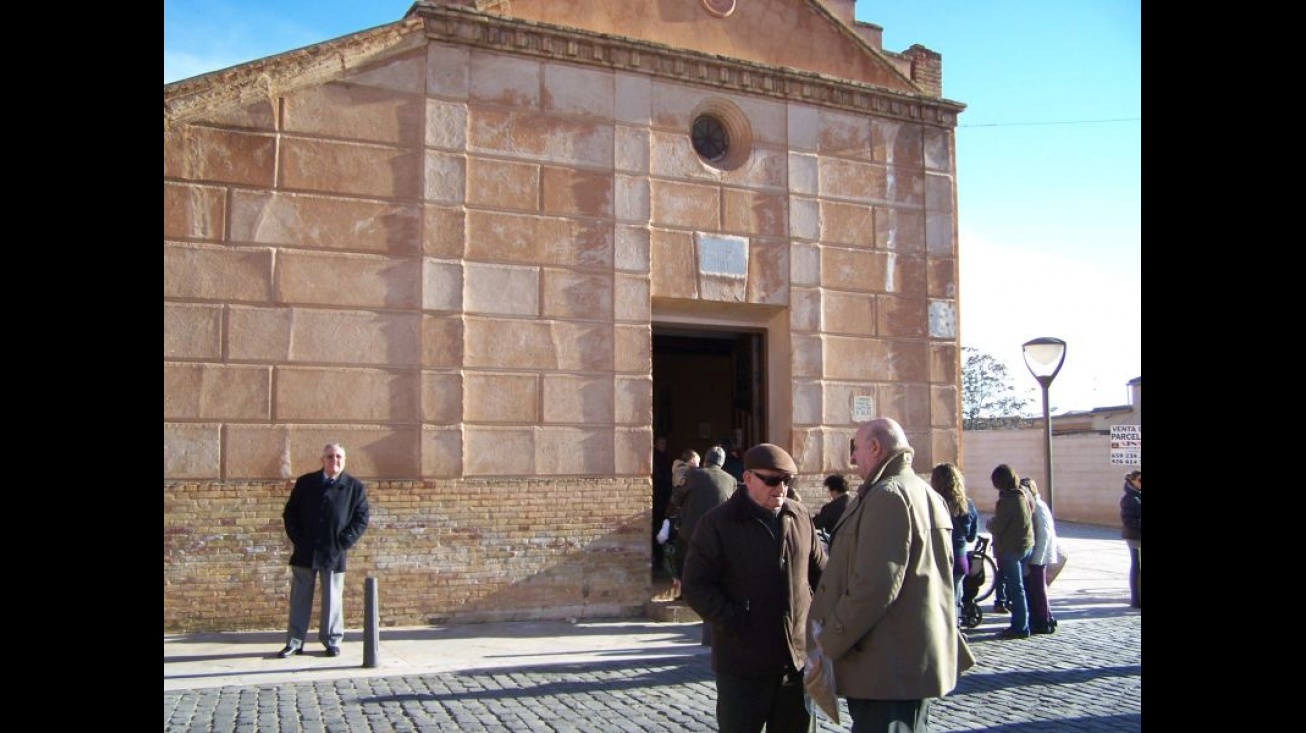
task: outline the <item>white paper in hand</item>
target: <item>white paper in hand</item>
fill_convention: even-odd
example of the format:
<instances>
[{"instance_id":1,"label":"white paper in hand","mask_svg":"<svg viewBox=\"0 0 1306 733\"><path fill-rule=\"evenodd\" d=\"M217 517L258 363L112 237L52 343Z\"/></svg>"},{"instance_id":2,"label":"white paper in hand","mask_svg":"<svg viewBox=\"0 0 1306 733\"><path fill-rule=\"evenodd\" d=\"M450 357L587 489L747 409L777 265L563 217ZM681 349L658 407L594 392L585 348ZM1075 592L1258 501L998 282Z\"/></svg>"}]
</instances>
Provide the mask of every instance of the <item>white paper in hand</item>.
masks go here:
<instances>
[{"instance_id":1,"label":"white paper in hand","mask_svg":"<svg viewBox=\"0 0 1306 733\"><path fill-rule=\"evenodd\" d=\"M818 707L836 726L841 722L832 661L821 652L819 641L821 626L820 622L812 621L812 637L816 644L816 649L809 649L807 664L804 674L804 687L810 713L812 707Z\"/></svg>"}]
</instances>

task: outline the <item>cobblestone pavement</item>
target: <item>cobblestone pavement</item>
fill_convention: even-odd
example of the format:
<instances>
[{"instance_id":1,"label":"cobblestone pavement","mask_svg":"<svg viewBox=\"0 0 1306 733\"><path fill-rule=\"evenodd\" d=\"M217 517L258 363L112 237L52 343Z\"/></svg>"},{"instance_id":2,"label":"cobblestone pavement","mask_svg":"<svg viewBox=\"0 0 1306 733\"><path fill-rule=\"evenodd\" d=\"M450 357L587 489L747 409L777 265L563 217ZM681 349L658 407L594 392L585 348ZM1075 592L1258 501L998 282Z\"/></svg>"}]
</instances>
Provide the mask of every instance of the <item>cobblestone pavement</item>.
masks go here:
<instances>
[{"instance_id":1,"label":"cobblestone pavement","mask_svg":"<svg viewBox=\"0 0 1306 733\"><path fill-rule=\"evenodd\" d=\"M715 731L715 690L707 654L634 662L625 661L336 680L327 682L225 687L164 692L164 731L560 731ZM1141 731L1141 613L1124 609L1078 616L1063 608L1058 633L1024 640L1001 640L993 638L1006 622L986 623L969 635L979 664L963 675L956 690L933 707L932 728L937 731ZM845 707L842 727L821 716L817 730L850 729Z\"/></svg>"},{"instance_id":2,"label":"cobblestone pavement","mask_svg":"<svg viewBox=\"0 0 1306 733\"><path fill-rule=\"evenodd\" d=\"M380 732L398 731L535 732L665 731L672 733L715 730L715 690L708 653L688 639L679 653L664 651L636 659L567 662L313 681L166 690L164 694L164 730L171 732L279 731ZM1077 578L1051 594L1059 631L1022 640L1000 640L996 635L1008 624L1008 617L990 615L967 634L979 664L963 675L956 690L934 705L930 719L935 732L979 730L1024 733L1036 731L1141 731L1141 611L1129 608L1121 585L1117 538L1110 547L1109 572L1093 565L1095 547L1080 545L1072 554L1072 563L1081 560ZM849 730L851 726L844 706L841 726L818 714L817 731Z\"/></svg>"}]
</instances>

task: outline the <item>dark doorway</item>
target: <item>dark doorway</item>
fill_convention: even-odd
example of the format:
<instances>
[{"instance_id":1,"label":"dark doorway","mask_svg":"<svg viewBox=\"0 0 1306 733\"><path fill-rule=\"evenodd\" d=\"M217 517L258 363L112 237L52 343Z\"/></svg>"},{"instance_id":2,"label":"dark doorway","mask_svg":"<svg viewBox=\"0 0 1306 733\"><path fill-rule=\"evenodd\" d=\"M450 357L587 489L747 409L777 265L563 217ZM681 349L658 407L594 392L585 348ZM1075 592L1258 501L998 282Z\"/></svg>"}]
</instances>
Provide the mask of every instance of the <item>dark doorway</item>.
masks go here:
<instances>
[{"instance_id":1,"label":"dark doorway","mask_svg":"<svg viewBox=\"0 0 1306 733\"><path fill-rule=\"evenodd\" d=\"M762 333L703 330L655 326L653 330L652 368L653 384L653 427L655 436L666 436L669 454L677 458L685 448L692 448L701 455L713 445L726 440L742 449L767 440L765 407L764 338Z\"/></svg>"},{"instance_id":2,"label":"dark doorway","mask_svg":"<svg viewBox=\"0 0 1306 733\"><path fill-rule=\"evenodd\" d=\"M741 451L759 442L766 441L764 333L689 328L678 326L654 326L652 356L653 398L652 418L655 437L666 437L668 455L675 460L688 448L702 456L715 444L728 444ZM671 572L662 547L653 542L653 579L656 590L670 582ZM654 532L660 524L669 494L662 496L655 488L653 500Z\"/></svg>"}]
</instances>

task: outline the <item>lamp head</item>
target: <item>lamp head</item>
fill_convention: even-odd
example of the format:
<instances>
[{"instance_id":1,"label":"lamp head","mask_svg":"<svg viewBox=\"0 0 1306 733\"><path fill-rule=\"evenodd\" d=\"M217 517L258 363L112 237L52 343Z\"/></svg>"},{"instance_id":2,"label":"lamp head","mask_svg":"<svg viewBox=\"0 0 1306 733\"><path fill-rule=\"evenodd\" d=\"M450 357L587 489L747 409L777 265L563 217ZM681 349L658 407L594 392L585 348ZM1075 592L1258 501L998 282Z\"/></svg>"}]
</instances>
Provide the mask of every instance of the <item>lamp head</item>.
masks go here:
<instances>
[{"instance_id":1,"label":"lamp head","mask_svg":"<svg viewBox=\"0 0 1306 733\"><path fill-rule=\"evenodd\" d=\"M1025 362L1030 372L1043 387L1050 385L1062 366L1066 351L1066 342L1058 338L1046 337L1041 337L1029 341L1023 344L1022 349Z\"/></svg>"}]
</instances>

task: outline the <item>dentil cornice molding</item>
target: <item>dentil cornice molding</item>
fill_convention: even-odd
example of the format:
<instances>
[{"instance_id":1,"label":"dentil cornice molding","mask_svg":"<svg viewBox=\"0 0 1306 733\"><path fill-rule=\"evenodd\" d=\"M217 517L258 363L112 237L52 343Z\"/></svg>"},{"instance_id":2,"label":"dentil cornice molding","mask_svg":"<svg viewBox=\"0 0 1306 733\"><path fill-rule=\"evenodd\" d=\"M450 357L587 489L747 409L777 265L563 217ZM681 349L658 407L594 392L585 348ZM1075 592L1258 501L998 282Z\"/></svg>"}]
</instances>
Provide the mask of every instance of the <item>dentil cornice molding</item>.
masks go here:
<instances>
[{"instance_id":1,"label":"dentil cornice molding","mask_svg":"<svg viewBox=\"0 0 1306 733\"><path fill-rule=\"evenodd\" d=\"M427 37L435 41L550 59L667 79L732 93L761 95L792 102L822 106L945 128L955 128L958 114L966 108L963 104L816 74L724 57L637 40L480 12L463 7L424 4L414 6L412 13L424 20Z\"/></svg>"}]
</instances>

